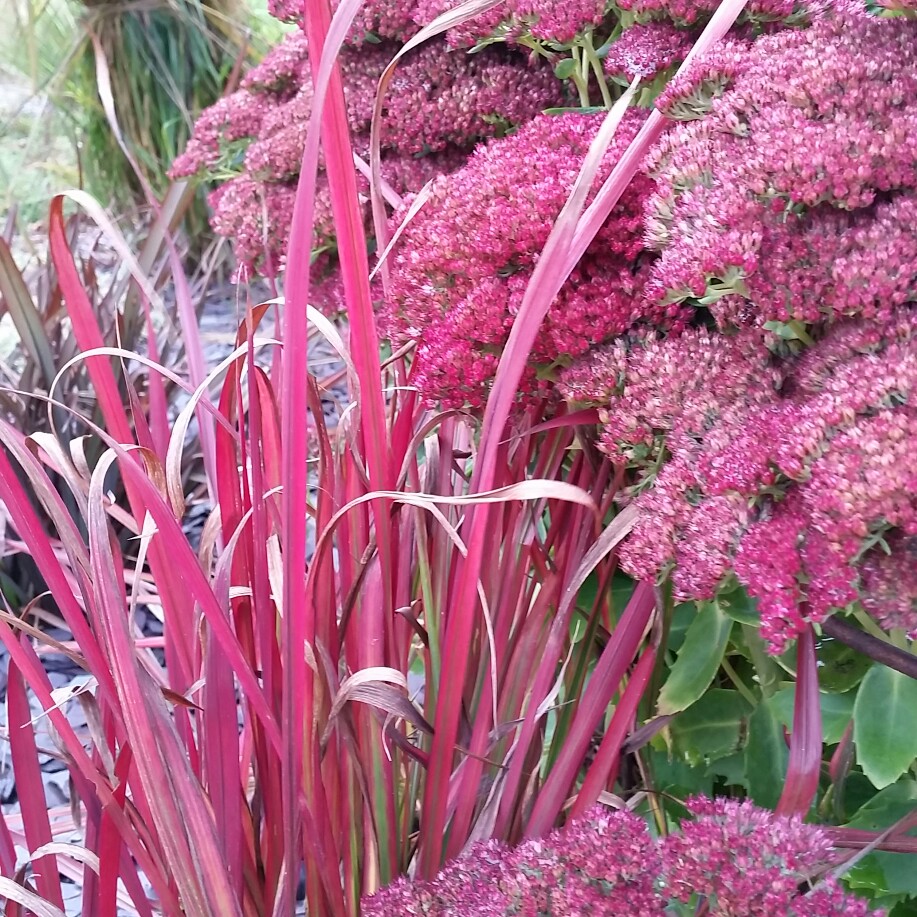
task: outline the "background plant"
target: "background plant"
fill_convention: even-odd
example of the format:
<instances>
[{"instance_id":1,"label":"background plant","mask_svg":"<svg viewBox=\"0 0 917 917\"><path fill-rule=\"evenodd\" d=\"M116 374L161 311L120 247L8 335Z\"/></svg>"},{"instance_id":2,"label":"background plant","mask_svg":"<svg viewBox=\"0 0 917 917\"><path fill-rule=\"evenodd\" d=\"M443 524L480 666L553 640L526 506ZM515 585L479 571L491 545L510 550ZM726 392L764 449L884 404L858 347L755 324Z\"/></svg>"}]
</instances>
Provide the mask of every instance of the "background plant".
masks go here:
<instances>
[{"instance_id":1,"label":"background plant","mask_svg":"<svg viewBox=\"0 0 917 917\"><path fill-rule=\"evenodd\" d=\"M54 137L65 131L73 145L79 178L96 196L120 209L146 203L149 189L161 198L169 187L168 167L186 143L199 111L217 100L247 58L263 54L264 41L277 40L276 23L265 30L262 17L253 16L249 4L181 2L156 4L72 3L67 0L16 0L11 7L12 22L2 45L5 64L22 76L44 107L41 120ZM206 211L198 203L192 233L198 237L206 228ZM112 110L123 134L120 142L109 123ZM44 151L35 147L31 157L38 162ZM126 143L133 164L125 155L121 144Z\"/></svg>"}]
</instances>

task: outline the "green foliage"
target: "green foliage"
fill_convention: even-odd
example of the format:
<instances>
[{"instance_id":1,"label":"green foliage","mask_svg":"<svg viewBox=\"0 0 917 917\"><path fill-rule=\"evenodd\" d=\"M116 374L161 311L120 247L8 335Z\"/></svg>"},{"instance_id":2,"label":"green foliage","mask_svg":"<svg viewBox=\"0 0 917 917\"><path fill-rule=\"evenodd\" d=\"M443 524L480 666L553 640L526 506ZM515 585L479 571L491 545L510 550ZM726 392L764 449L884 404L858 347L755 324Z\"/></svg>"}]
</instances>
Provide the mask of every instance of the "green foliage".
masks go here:
<instances>
[{"instance_id":1,"label":"green foliage","mask_svg":"<svg viewBox=\"0 0 917 917\"><path fill-rule=\"evenodd\" d=\"M894 783L913 766L917 751L917 682L905 675L877 664L865 676L859 689L853 711L854 731L858 762L874 785L881 790Z\"/></svg>"},{"instance_id":2,"label":"green foliage","mask_svg":"<svg viewBox=\"0 0 917 917\"><path fill-rule=\"evenodd\" d=\"M738 750L746 721L752 710L752 705L736 691L718 688L714 688L707 692L699 701L677 716L671 727L671 738L674 751L685 757L688 762L697 765L723 758Z\"/></svg>"},{"instance_id":3,"label":"green foliage","mask_svg":"<svg viewBox=\"0 0 917 917\"><path fill-rule=\"evenodd\" d=\"M701 606L687 632L676 661L660 694L657 711L662 715L676 713L686 709L696 702L711 684L719 669L728 643L733 623L720 608L717 602L709 602Z\"/></svg>"},{"instance_id":4,"label":"green foliage","mask_svg":"<svg viewBox=\"0 0 917 917\"><path fill-rule=\"evenodd\" d=\"M65 185L74 186L81 180L96 197L122 208L147 201L144 184L161 197L170 184L166 172L187 141L196 116L225 92L228 79L249 59L257 58L278 35L280 25L265 15L262 2L253 12L245 0L183 0L129 4L98 0L14 0L15 21L0 54L21 76L43 110L33 130L63 146L64 155L56 154L61 162L68 162L66 136L69 140L71 169ZM196 237L206 230L203 188L188 228ZM32 143L23 154L24 164L41 169L46 147ZM104 104L108 92L130 159L122 149ZM23 175L11 175L10 187L20 200L25 189ZM43 214L30 208L25 215L30 219ZM60 175L51 190L60 190ZM12 172L13 163L0 165Z\"/></svg>"},{"instance_id":5,"label":"green foliage","mask_svg":"<svg viewBox=\"0 0 917 917\"><path fill-rule=\"evenodd\" d=\"M748 721L748 732L743 754L743 773L750 797L760 806L774 809L779 801L786 772L789 756L784 723L775 711L775 697L765 699L755 708Z\"/></svg>"},{"instance_id":6,"label":"green foliage","mask_svg":"<svg viewBox=\"0 0 917 917\"><path fill-rule=\"evenodd\" d=\"M914 912L914 905L906 904L910 900L917 899L917 872L914 854L877 851L870 854L854 865L847 877L847 881L852 889L868 891L892 904L898 905L892 913L897 917L903 917ZM881 831L888 828L898 820L917 810L917 782L912 778L907 778L885 787L859 809L846 827L874 831Z\"/></svg>"}]
</instances>

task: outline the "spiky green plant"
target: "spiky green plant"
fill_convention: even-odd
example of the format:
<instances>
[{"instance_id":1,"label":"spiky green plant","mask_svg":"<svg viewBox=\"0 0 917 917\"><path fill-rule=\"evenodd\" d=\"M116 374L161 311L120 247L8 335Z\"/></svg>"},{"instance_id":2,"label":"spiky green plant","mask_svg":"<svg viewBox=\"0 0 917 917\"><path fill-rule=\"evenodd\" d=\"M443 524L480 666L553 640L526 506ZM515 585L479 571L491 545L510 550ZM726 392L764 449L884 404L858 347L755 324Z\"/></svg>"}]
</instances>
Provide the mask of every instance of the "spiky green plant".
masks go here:
<instances>
[{"instance_id":1,"label":"spiky green plant","mask_svg":"<svg viewBox=\"0 0 917 917\"><path fill-rule=\"evenodd\" d=\"M146 202L151 193L160 200L170 183L166 173L174 157L184 148L196 115L222 95L246 60L258 57L270 36L262 36L262 19L246 0L40 0L17 0L9 42L4 43L3 58L31 80L34 91L47 97L65 122L63 127L76 143L82 181L99 199L121 206ZM189 228L195 236L205 228L203 193Z\"/></svg>"}]
</instances>

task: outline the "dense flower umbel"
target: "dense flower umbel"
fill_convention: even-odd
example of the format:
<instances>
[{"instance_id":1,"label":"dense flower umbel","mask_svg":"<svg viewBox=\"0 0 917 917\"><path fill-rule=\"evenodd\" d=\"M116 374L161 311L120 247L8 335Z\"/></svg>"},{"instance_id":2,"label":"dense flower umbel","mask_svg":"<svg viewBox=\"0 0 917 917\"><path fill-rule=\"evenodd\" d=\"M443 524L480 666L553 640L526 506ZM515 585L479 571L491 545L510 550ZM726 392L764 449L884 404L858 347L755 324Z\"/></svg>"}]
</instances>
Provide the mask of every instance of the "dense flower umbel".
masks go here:
<instances>
[{"instance_id":1,"label":"dense flower umbel","mask_svg":"<svg viewBox=\"0 0 917 917\"><path fill-rule=\"evenodd\" d=\"M237 256L246 263L257 263L266 254L274 270L282 263L294 195L313 100L306 36L292 31L244 80L241 90L204 112L184 153L176 160L171 173L177 177L198 174L229 182L212 195L215 230L233 239ZM442 44L428 44L409 56L396 71L383 117L383 175L399 194L419 190L429 179L456 168L476 141L502 132L565 98L549 67L531 65L520 54L496 48L472 56L445 52ZM377 82L398 46L386 43L345 49L340 58L349 116L358 154L366 155ZM332 227L330 201L322 172L316 205L317 246L329 241Z\"/></svg>"},{"instance_id":2,"label":"dense flower umbel","mask_svg":"<svg viewBox=\"0 0 917 917\"><path fill-rule=\"evenodd\" d=\"M682 823L680 833L671 835L662 846L663 865L668 895L687 904L696 894L714 902L709 913L728 917L769 917L786 912L787 904L795 898L799 887L829 861L831 847L826 835L817 827L803 823L800 819L777 816L746 801L697 797L686 801L687 809L695 817Z\"/></svg>"},{"instance_id":3,"label":"dense flower umbel","mask_svg":"<svg viewBox=\"0 0 917 917\"><path fill-rule=\"evenodd\" d=\"M670 902L706 900L710 917L785 917L880 916L830 882L806 894L805 882L830 863L831 847L821 829L753 807L749 802L697 799L687 801L694 819L683 822L680 831L661 840L651 837L644 822L630 813L597 809L540 840L527 841L514 849L495 842L475 845L464 857L451 863L431 882L412 882L402 879L363 902L364 917L400 917L410 915L480 917L604 915L608 917L663 917Z\"/></svg>"},{"instance_id":4,"label":"dense flower umbel","mask_svg":"<svg viewBox=\"0 0 917 917\"><path fill-rule=\"evenodd\" d=\"M643 19L665 17L683 25L692 25L696 22L709 18L719 5L715 0L618 0L618 5L623 10L631 10ZM793 21L803 17L808 4L801 3L797 0L749 0L744 12L745 18L765 22L779 22L783 20Z\"/></svg>"},{"instance_id":5,"label":"dense flower umbel","mask_svg":"<svg viewBox=\"0 0 917 917\"><path fill-rule=\"evenodd\" d=\"M638 77L645 80L654 77L685 59L693 44L695 37L691 32L664 22L652 22L645 24L637 24L625 30L609 49L604 62L605 73L614 76L625 76L629 81Z\"/></svg>"},{"instance_id":6,"label":"dense flower umbel","mask_svg":"<svg viewBox=\"0 0 917 917\"><path fill-rule=\"evenodd\" d=\"M573 42L579 33L602 22L608 5L607 0L506 0L502 4L449 31L447 39L452 46L469 46L494 35L511 41L528 35L536 40L564 43ZM455 5L451 0L417 0L414 15L418 23L425 24Z\"/></svg>"},{"instance_id":7,"label":"dense flower umbel","mask_svg":"<svg viewBox=\"0 0 917 917\"><path fill-rule=\"evenodd\" d=\"M880 917L883 912L871 910L864 901L845 894L835 881L829 880L809 891L809 882L831 864L832 850L826 834L819 827L803 823L798 817L778 816L747 801L693 797L685 803L693 819L682 821L679 832L670 834L658 844L661 854L662 896L680 902L707 901L709 917L829 917L844 914L854 917Z\"/></svg>"},{"instance_id":8,"label":"dense flower umbel","mask_svg":"<svg viewBox=\"0 0 917 917\"><path fill-rule=\"evenodd\" d=\"M435 182L428 202L407 228L391 259L391 298L388 304L388 333L397 342L418 339L416 383L428 400L480 406L538 256L571 189L602 116L569 114L560 116L540 116L514 134L479 148L462 169ZM532 370L525 382L527 394L543 390L534 368L547 368L585 352L590 345L621 333L642 317L640 295L647 269L642 257L641 206L652 185L644 176L633 182L564 288L542 326L531 355ZM636 132L645 115L634 110L625 117L600 169L605 176ZM656 308L652 318L664 322L665 310Z\"/></svg>"},{"instance_id":9,"label":"dense flower umbel","mask_svg":"<svg viewBox=\"0 0 917 917\"><path fill-rule=\"evenodd\" d=\"M663 140L649 165L658 182L647 216L649 241L663 252L653 271L649 294L664 302L739 293L752 304L746 319L810 322L837 313L874 313L913 297L915 284L913 223L917 182L917 156L912 139L917 128L917 22L871 18L859 7L841 0L805 30L784 30L754 41L728 43L698 62L664 91L657 104L668 114L686 121ZM716 317L731 320L732 308Z\"/></svg>"},{"instance_id":10,"label":"dense flower umbel","mask_svg":"<svg viewBox=\"0 0 917 917\"><path fill-rule=\"evenodd\" d=\"M247 173L233 178L221 185L210 195L209 202L212 209L211 225L216 232L232 240L234 253L241 263L248 266L257 265L274 270L283 268L292 218L297 185L295 175L286 181L259 180ZM382 161L382 177L400 194L416 191L430 180L455 169L465 159L456 150L418 158L392 153L384 154ZM333 244L333 224L330 193L324 171L319 174L316 190L314 223L315 247L321 248ZM356 179L363 201L368 201L369 183L360 174Z\"/></svg>"},{"instance_id":11,"label":"dense flower umbel","mask_svg":"<svg viewBox=\"0 0 917 917\"><path fill-rule=\"evenodd\" d=\"M481 13L465 24L450 29L447 34L448 43L454 47L466 47L493 36L513 40L525 35L540 41L571 42L584 30L602 23L608 4L606 0L505 0L498 8ZM351 32L351 41L359 45L369 33L379 37L403 42L442 13L455 7L453 0L368 0L361 7ZM288 22L302 22L302 0L268 0L268 10L278 19Z\"/></svg>"},{"instance_id":12,"label":"dense flower umbel","mask_svg":"<svg viewBox=\"0 0 917 917\"><path fill-rule=\"evenodd\" d=\"M683 335L660 338L655 332L639 337L619 340L595 351L560 375L560 392L570 403L599 404L603 446L614 462L642 469L657 460L664 444L671 451L701 439L733 404L769 403L782 375L775 366L764 335L757 331L745 331L733 336L721 336L704 329L689 329Z\"/></svg>"},{"instance_id":13,"label":"dense flower umbel","mask_svg":"<svg viewBox=\"0 0 917 917\"><path fill-rule=\"evenodd\" d=\"M354 21L350 38L353 43L362 44L368 32L378 37L401 42L405 41L418 30L418 20L415 14L418 0L367 0L361 6ZM303 0L268 0L268 11L276 18L282 21L301 24L303 12ZM339 0L335 0L334 7L339 6Z\"/></svg>"},{"instance_id":14,"label":"dense flower umbel","mask_svg":"<svg viewBox=\"0 0 917 917\"><path fill-rule=\"evenodd\" d=\"M732 570L758 601L764 635L774 651L782 651L806 620L819 620L859 599L883 625L917 630L917 593L913 576L902 577L896 600L883 612L880 608L897 570L912 553L917 527L917 312L905 306L883 319L839 322L800 357L770 358L759 333L749 330L735 337L701 331L600 351L567 374L562 383L568 398L601 405L607 425L600 445L619 461L648 464L659 456L662 443L671 455L651 487L639 495L640 521L620 554L623 567L638 578L651 578L674 567L673 584L680 599L710 599Z\"/></svg>"},{"instance_id":15,"label":"dense flower umbel","mask_svg":"<svg viewBox=\"0 0 917 917\"><path fill-rule=\"evenodd\" d=\"M402 879L362 903L364 917L392 917L406 915L485 917L591 914L603 914L609 917L662 917L665 908L654 887L661 860L644 822L632 814L595 809L589 816L539 840L530 840L514 848L493 842L475 845L465 856L451 863L431 882L412 882Z\"/></svg>"}]
</instances>

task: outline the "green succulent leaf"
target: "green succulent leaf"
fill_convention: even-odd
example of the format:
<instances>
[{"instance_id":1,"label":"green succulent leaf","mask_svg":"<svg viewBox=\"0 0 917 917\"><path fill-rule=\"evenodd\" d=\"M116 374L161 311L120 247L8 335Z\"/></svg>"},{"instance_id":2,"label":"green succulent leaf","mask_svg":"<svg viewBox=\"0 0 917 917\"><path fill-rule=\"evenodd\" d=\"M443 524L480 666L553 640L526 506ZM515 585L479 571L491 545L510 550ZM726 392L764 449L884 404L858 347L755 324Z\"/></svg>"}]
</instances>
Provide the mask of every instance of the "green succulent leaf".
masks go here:
<instances>
[{"instance_id":1,"label":"green succulent leaf","mask_svg":"<svg viewBox=\"0 0 917 917\"><path fill-rule=\"evenodd\" d=\"M744 775L749 794L755 803L765 808L774 808L779 800L786 774L789 752L782 720L776 709L775 698L770 698L759 704L749 718L747 739L744 750Z\"/></svg>"},{"instance_id":2,"label":"green succulent leaf","mask_svg":"<svg viewBox=\"0 0 917 917\"><path fill-rule=\"evenodd\" d=\"M658 711L661 715L677 713L685 710L700 699L713 681L722 662L729 639L733 622L723 611L717 602L709 602L701 605L698 613L688 628L683 644L669 675L660 693Z\"/></svg>"},{"instance_id":3,"label":"green succulent leaf","mask_svg":"<svg viewBox=\"0 0 917 917\"><path fill-rule=\"evenodd\" d=\"M900 900L917 897L917 871L914 867L914 855L879 851L870 854L855 864L845 878L850 887L855 890L869 890L877 895L892 896ZM905 779L891 785L882 790L860 808L850 821L847 827L880 832L917 808L917 780Z\"/></svg>"},{"instance_id":4,"label":"green succulent leaf","mask_svg":"<svg viewBox=\"0 0 917 917\"><path fill-rule=\"evenodd\" d=\"M857 762L875 787L882 789L896 782L912 765L917 757L917 681L903 674L881 665L874 665L862 680L853 710Z\"/></svg>"},{"instance_id":5,"label":"green succulent leaf","mask_svg":"<svg viewBox=\"0 0 917 917\"><path fill-rule=\"evenodd\" d=\"M692 764L708 763L731 754L737 750L741 739L743 723L752 711L751 705L737 691L722 689L711 689L696 703L675 717L670 728L670 735L673 749Z\"/></svg>"},{"instance_id":6,"label":"green succulent leaf","mask_svg":"<svg viewBox=\"0 0 917 917\"><path fill-rule=\"evenodd\" d=\"M820 696L823 736L826 744L835 744L840 741L853 715L856 693L853 691L843 694L828 693L821 691ZM773 712L782 726L790 728L792 724L795 695L795 687L791 685L777 691L770 700Z\"/></svg>"}]
</instances>

